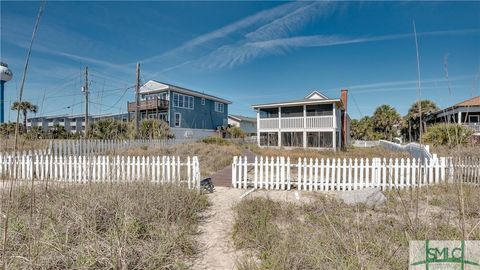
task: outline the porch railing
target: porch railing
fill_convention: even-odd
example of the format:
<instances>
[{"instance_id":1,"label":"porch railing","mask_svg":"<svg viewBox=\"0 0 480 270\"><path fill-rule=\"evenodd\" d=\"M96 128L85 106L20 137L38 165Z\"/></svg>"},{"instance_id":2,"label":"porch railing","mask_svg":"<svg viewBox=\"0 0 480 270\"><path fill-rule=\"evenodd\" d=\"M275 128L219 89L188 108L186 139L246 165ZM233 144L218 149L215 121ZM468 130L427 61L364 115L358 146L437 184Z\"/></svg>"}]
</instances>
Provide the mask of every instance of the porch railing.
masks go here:
<instances>
[{"instance_id":1,"label":"porch railing","mask_svg":"<svg viewBox=\"0 0 480 270\"><path fill-rule=\"evenodd\" d=\"M304 129L302 128L308 129L329 128L333 128L333 122L334 120L332 116L309 116L305 117L280 117L280 122L278 118L268 118L260 119L259 124L259 130L272 129L279 129L279 121L281 125L281 129Z\"/></svg>"},{"instance_id":2,"label":"porch railing","mask_svg":"<svg viewBox=\"0 0 480 270\"><path fill-rule=\"evenodd\" d=\"M465 123L467 124L462 124L465 126L474 130L475 133L480 133L480 123Z\"/></svg>"}]
</instances>

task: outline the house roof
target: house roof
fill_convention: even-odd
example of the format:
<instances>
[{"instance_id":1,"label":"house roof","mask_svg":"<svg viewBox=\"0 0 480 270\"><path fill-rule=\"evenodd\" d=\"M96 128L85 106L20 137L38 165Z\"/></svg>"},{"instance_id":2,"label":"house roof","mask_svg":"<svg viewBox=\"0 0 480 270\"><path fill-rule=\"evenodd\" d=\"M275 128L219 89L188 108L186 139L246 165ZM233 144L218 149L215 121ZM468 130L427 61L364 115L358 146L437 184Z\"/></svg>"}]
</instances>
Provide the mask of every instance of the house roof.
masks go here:
<instances>
[{"instance_id":1,"label":"house roof","mask_svg":"<svg viewBox=\"0 0 480 270\"><path fill-rule=\"evenodd\" d=\"M443 113L459 108L466 107L480 107L480 96L476 96L476 97L471 98L458 103L454 105L448 107L444 109L440 109L436 111L429 116L428 114L427 117L432 118L433 116L433 118L437 117Z\"/></svg>"},{"instance_id":2,"label":"house roof","mask_svg":"<svg viewBox=\"0 0 480 270\"><path fill-rule=\"evenodd\" d=\"M255 109L262 108L277 107L281 106L304 105L324 104L335 103L342 107L344 106L342 101L339 98L335 99L331 99L317 91L313 91L303 99L286 101L261 104L255 104L251 106Z\"/></svg>"},{"instance_id":3,"label":"house roof","mask_svg":"<svg viewBox=\"0 0 480 270\"><path fill-rule=\"evenodd\" d=\"M140 87L140 94L153 93L160 92L168 90L173 90L177 92L189 95L201 97L228 104L232 103L231 101L214 96L197 91L181 87L171 84L157 81L153 80L150 80Z\"/></svg>"},{"instance_id":4,"label":"house roof","mask_svg":"<svg viewBox=\"0 0 480 270\"><path fill-rule=\"evenodd\" d=\"M313 91L308 95L303 99L330 99L327 96L315 90Z\"/></svg>"},{"instance_id":5,"label":"house roof","mask_svg":"<svg viewBox=\"0 0 480 270\"><path fill-rule=\"evenodd\" d=\"M233 119L237 121L251 122L255 122L257 121L256 118L243 116L239 115L228 115L228 117Z\"/></svg>"},{"instance_id":6,"label":"house roof","mask_svg":"<svg viewBox=\"0 0 480 270\"><path fill-rule=\"evenodd\" d=\"M454 107L474 106L480 106L480 96L476 96L476 97L471 98L464 101L458 103L453 106Z\"/></svg>"}]
</instances>

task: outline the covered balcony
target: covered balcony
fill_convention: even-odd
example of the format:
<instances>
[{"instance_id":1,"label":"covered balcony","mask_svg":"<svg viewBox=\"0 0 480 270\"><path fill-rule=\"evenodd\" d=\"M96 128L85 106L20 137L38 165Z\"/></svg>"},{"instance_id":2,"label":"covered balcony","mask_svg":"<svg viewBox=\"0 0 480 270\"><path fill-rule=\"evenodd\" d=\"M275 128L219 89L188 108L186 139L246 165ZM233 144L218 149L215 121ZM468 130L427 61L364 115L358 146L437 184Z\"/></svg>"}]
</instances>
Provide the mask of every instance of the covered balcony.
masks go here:
<instances>
[{"instance_id":1,"label":"covered balcony","mask_svg":"<svg viewBox=\"0 0 480 270\"><path fill-rule=\"evenodd\" d=\"M299 130L304 129L308 130L319 129L329 129L334 127L333 106L332 104L318 104L316 105L312 105L288 107L270 108L263 108L259 110L259 130Z\"/></svg>"},{"instance_id":2,"label":"covered balcony","mask_svg":"<svg viewBox=\"0 0 480 270\"><path fill-rule=\"evenodd\" d=\"M167 110L169 107L169 101L164 99L156 98L155 99L145 100L139 102L139 108L138 106L139 111L152 110ZM135 112L136 108L136 102L129 102L128 105L128 112Z\"/></svg>"}]
</instances>

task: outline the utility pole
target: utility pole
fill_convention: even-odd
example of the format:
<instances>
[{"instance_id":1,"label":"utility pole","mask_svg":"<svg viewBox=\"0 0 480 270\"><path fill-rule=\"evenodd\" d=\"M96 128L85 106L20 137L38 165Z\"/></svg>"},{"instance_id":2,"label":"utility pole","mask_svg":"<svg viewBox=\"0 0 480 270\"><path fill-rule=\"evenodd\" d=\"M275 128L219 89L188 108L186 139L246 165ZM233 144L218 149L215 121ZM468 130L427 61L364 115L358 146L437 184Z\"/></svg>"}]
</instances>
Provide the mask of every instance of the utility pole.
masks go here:
<instances>
[{"instance_id":1,"label":"utility pole","mask_svg":"<svg viewBox=\"0 0 480 270\"><path fill-rule=\"evenodd\" d=\"M88 67L89 66L85 67L85 84L82 88L82 92L84 92L85 96L85 125L84 138L85 136L86 138L89 125L88 116L88 97L89 93L88 84Z\"/></svg>"},{"instance_id":2,"label":"utility pole","mask_svg":"<svg viewBox=\"0 0 480 270\"><path fill-rule=\"evenodd\" d=\"M135 116L135 133L137 140L139 137L139 124L140 120L139 113L139 101L140 83L140 65L141 64L137 63L136 70L136 97Z\"/></svg>"}]
</instances>

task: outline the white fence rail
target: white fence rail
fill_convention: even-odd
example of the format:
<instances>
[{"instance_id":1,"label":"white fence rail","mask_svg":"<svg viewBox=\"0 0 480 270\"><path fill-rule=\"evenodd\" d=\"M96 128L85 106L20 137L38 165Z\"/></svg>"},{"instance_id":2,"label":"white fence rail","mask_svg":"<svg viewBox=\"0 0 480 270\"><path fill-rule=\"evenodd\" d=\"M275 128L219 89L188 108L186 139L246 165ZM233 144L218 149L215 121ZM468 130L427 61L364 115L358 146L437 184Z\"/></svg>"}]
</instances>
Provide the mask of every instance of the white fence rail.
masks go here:
<instances>
[{"instance_id":1,"label":"white fence rail","mask_svg":"<svg viewBox=\"0 0 480 270\"><path fill-rule=\"evenodd\" d=\"M413 187L446 182L453 178L454 168L451 159L444 158L426 159L422 162L417 159L384 159L377 158L369 159L303 159L293 160L283 157L258 157L249 162L246 157L234 157L232 165L232 187L240 188L277 189L288 190L292 189L305 190L316 190L325 191L334 190L338 191L355 190L372 187L384 189ZM457 171L471 176L468 183L480 184L480 166L478 162L468 164L458 163L455 167Z\"/></svg>"},{"instance_id":2,"label":"white fence rail","mask_svg":"<svg viewBox=\"0 0 480 270\"><path fill-rule=\"evenodd\" d=\"M432 159L433 157L429 150L429 146L427 145L421 145L417 143L411 143L404 145L398 144L393 142L382 140L379 141L379 142L381 146L385 148L393 151L406 152L410 153L411 156L417 159Z\"/></svg>"},{"instance_id":3,"label":"white fence rail","mask_svg":"<svg viewBox=\"0 0 480 270\"><path fill-rule=\"evenodd\" d=\"M352 140L352 145L355 147L365 147L363 148L371 147L375 147L380 145L380 142L378 141L372 141L356 140Z\"/></svg>"},{"instance_id":4,"label":"white fence rail","mask_svg":"<svg viewBox=\"0 0 480 270\"><path fill-rule=\"evenodd\" d=\"M198 158L195 156L181 160L180 157L160 156L147 157L142 156L59 156L24 153L23 154L11 155L4 155L0 154L0 176L8 180L16 179L23 180L38 179L38 181L53 181L82 183L99 182L109 182L116 183L142 181L147 181L155 183L162 183L183 184L189 188L200 188L200 172Z\"/></svg>"}]
</instances>

